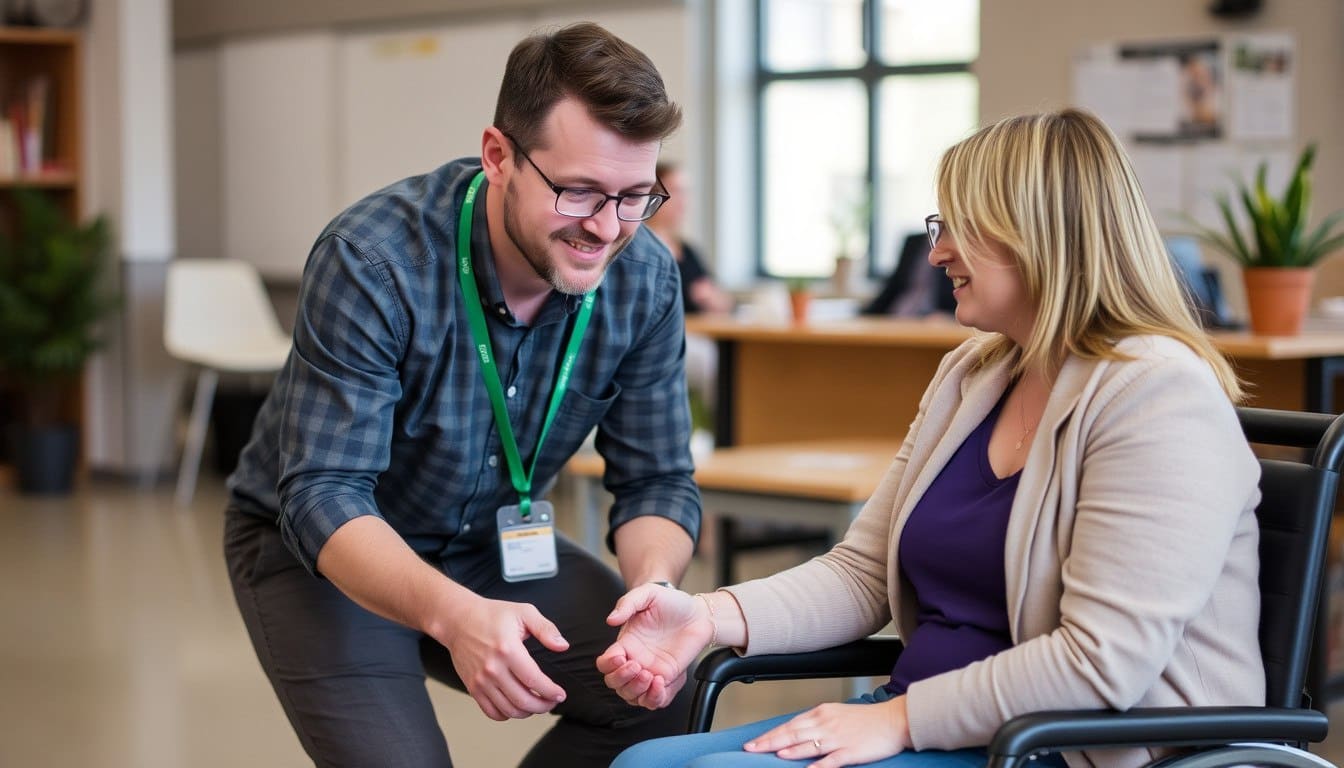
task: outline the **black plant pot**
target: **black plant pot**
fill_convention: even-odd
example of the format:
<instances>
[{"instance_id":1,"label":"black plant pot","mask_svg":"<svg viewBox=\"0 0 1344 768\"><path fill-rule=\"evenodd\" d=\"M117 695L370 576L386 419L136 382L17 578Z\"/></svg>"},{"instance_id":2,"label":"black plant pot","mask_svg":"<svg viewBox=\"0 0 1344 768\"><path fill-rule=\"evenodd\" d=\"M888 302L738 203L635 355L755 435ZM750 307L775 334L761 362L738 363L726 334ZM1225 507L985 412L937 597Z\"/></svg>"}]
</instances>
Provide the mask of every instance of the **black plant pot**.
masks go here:
<instances>
[{"instance_id":1,"label":"black plant pot","mask_svg":"<svg viewBox=\"0 0 1344 768\"><path fill-rule=\"evenodd\" d=\"M41 426L9 425L8 430L9 451L15 465L19 490L24 493L39 494L67 494L71 492L79 445L79 428L72 425Z\"/></svg>"}]
</instances>

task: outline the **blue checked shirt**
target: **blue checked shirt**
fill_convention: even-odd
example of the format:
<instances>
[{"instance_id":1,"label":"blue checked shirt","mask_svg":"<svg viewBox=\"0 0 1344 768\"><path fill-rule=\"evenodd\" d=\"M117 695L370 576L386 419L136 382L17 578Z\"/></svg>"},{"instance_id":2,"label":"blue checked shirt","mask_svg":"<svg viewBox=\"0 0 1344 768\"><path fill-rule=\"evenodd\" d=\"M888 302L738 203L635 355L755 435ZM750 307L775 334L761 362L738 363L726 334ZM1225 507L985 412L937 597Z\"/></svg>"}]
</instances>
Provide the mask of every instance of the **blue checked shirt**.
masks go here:
<instances>
[{"instance_id":1,"label":"blue checked shirt","mask_svg":"<svg viewBox=\"0 0 1344 768\"><path fill-rule=\"evenodd\" d=\"M454 258L459 207L480 162L462 159L378 191L340 214L319 237L304 269L292 351L257 417L253 432L228 483L233 507L277 521L288 546L310 571L327 539L342 524L361 515L380 515L424 557L443 556L461 546L495 546L496 509L517 502L467 321ZM695 540L702 512L689 449L690 422L684 374L684 329L676 262L648 230L642 229L606 272L567 390L538 459L532 487L543 490L596 425L596 447L606 461L605 485L616 498L609 517L611 530L638 516L661 516L679 523ZM513 429L526 466L531 463L562 354L581 299L553 292L530 327L519 323L504 304L489 243L483 187L472 226L472 258Z\"/></svg>"}]
</instances>

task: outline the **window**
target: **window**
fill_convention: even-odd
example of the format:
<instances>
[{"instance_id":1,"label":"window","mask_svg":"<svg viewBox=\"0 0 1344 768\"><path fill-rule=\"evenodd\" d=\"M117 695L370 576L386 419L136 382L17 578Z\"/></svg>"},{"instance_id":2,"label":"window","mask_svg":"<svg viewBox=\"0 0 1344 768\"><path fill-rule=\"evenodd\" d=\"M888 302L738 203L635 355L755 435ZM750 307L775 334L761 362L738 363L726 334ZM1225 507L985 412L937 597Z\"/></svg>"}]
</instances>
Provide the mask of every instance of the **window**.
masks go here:
<instances>
[{"instance_id":1,"label":"window","mask_svg":"<svg viewBox=\"0 0 1344 768\"><path fill-rule=\"evenodd\" d=\"M934 210L933 176L940 153L977 126L978 88L969 66L978 54L979 0L757 0L760 213L760 272L773 276L829 276L837 254L868 258L869 275L881 275L893 268L900 241L909 233L922 231L924 216Z\"/></svg>"}]
</instances>

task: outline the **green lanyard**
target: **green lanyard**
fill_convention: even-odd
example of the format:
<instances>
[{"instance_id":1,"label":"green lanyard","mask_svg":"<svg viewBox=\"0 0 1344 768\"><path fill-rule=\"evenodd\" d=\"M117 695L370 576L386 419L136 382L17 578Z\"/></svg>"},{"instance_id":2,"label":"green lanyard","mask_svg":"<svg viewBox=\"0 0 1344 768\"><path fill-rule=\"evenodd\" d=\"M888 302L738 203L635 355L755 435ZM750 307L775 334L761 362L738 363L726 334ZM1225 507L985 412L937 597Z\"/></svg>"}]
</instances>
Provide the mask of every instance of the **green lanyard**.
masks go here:
<instances>
[{"instance_id":1,"label":"green lanyard","mask_svg":"<svg viewBox=\"0 0 1344 768\"><path fill-rule=\"evenodd\" d=\"M460 214L457 250L460 282L465 299L470 327L482 367L482 372L510 472L511 481L519 496L519 510L524 521L530 516L532 479L541 448L566 390L572 369L590 318L595 298L595 290L585 294L567 345L530 467L525 470L510 423L504 396L472 267L471 250L471 231L476 194L485 177L484 172L479 172L469 186Z\"/></svg>"}]
</instances>

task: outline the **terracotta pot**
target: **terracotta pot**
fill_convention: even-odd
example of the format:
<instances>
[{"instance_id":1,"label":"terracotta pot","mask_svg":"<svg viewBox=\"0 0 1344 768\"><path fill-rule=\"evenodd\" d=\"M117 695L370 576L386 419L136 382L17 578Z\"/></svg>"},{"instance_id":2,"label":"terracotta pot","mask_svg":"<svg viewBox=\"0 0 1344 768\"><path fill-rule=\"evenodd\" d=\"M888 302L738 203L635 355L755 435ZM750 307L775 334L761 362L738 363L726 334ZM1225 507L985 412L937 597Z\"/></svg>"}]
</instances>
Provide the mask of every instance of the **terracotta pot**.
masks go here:
<instances>
[{"instance_id":1,"label":"terracotta pot","mask_svg":"<svg viewBox=\"0 0 1344 768\"><path fill-rule=\"evenodd\" d=\"M1294 268L1249 268L1242 270L1247 297L1251 330L1258 335L1288 336L1298 334L1309 306L1315 274L1314 269L1309 267Z\"/></svg>"},{"instance_id":2,"label":"terracotta pot","mask_svg":"<svg viewBox=\"0 0 1344 768\"><path fill-rule=\"evenodd\" d=\"M807 291L803 290L801 291L790 291L789 295L792 317L793 321L800 324L806 322L809 307L811 299L811 293Z\"/></svg>"}]
</instances>

